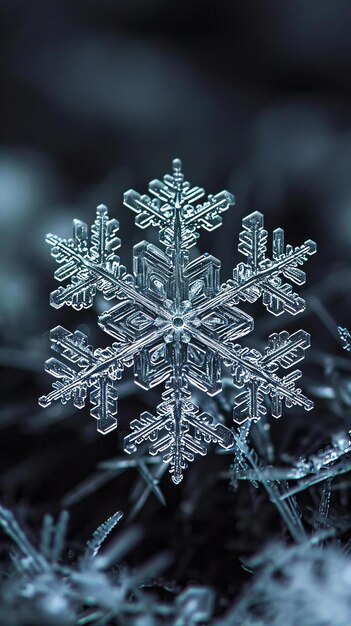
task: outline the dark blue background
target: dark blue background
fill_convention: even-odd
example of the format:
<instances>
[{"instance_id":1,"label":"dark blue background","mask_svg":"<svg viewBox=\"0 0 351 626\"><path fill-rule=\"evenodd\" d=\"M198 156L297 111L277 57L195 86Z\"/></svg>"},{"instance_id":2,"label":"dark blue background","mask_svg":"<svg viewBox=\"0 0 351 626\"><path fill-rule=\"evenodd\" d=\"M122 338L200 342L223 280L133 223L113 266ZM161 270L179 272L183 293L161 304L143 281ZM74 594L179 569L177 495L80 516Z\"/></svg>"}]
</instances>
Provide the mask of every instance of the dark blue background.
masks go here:
<instances>
[{"instance_id":1,"label":"dark blue background","mask_svg":"<svg viewBox=\"0 0 351 626\"><path fill-rule=\"evenodd\" d=\"M43 239L47 231L69 236L73 217L92 221L96 204L105 203L121 223L122 261L131 269L131 246L146 235L134 228L132 215L122 204L123 191L132 187L146 192L148 181L169 171L173 157L181 157L188 180L214 193L225 187L236 195L237 206L224 216L224 226L213 234L203 234L198 248L221 257L225 280L238 259L236 247L242 217L255 209L264 212L268 229L284 227L288 243L297 244L310 237L318 242L319 252L308 264L308 307L315 292L335 323L351 326L350 253L351 231L351 5L348 0L236 1L93 0L49 1L0 0L2 55L0 182L0 347L2 398L0 405L2 501L35 528L45 511L57 512L64 494L93 471L97 462L121 452L121 440L131 418L144 408L143 397L122 400L120 436L97 437L87 409L52 426L35 401L50 385L41 365L48 354L48 329L59 323L73 330L80 324L90 325L92 341L104 341L95 329L94 311L78 314L65 309L57 312L49 308L48 293L55 287L52 275L54 267ZM214 585L231 595L245 579L236 557L257 550L279 525L274 511L262 505L260 517L254 517L247 490L235 497L224 482L216 484L217 465L228 467L229 457L219 460L213 455L193 465L183 485L176 489L166 477L163 486L169 505L163 510L151 499L140 518L148 539L140 548L140 555L167 546L176 557L171 575L182 584L190 579ZM132 471L72 509L71 534L79 541L117 509L128 510L128 494L135 478ZM312 332L314 349L340 355L341 347L314 311L296 325ZM318 411L305 417L315 433L309 440L316 442L325 428L326 411L317 404ZM252 310L260 318L262 338L276 328L259 306ZM303 366L308 381L324 373L312 359ZM279 427L283 433L290 418L286 414ZM157 403L157 392L149 402ZM154 241L155 232L146 233Z\"/></svg>"}]
</instances>

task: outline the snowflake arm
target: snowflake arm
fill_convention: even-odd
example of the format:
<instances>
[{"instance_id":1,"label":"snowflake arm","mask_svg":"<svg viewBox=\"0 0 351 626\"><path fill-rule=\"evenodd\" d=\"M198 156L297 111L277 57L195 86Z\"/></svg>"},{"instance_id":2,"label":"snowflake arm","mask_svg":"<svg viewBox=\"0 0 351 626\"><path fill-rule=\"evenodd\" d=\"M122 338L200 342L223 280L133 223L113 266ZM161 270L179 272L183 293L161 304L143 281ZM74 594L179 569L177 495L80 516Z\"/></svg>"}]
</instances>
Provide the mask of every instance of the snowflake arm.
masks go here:
<instances>
[{"instance_id":1,"label":"snowflake arm","mask_svg":"<svg viewBox=\"0 0 351 626\"><path fill-rule=\"evenodd\" d=\"M233 433L221 424L214 422L214 418L207 413L199 413L199 408L190 401L190 392L184 387L179 394L180 398L176 398L177 392L171 388L163 394L163 402L158 406L156 416L144 411L139 418L131 422L131 434L126 437L124 443L125 452L132 453L137 450L137 446L147 440L151 442L149 453L156 456L162 453L164 461L169 463L173 481L177 484L183 479L183 471L194 459L196 454L203 456L207 453L207 445L211 442L217 443L224 448L230 448L234 442Z\"/></svg>"},{"instance_id":2,"label":"snowflake arm","mask_svg":"<svg viewBox=\"0 0 351 626\"><path fill-rule=\"evenodd\" d=\"M156 226L160 228L160 241L166 245L173 247L174 243L174 208L177 204L182 211L181 228L181 247L186 249L194 246L199 235L196 229L203 228L210 231L222 225L221 213L227 210L235 201L233 195L226 191L222 191L215 195L210 195L203 204L193 204L205 195L205 190L199 187L193 187L185 180L181 168L181 163L180 159L173 159L173 174L164 176L164 181L154 180L149 183L149 192L154 196L153 200L146 194L142 195L131 189L124 194L124 204L138 214L135 221L137 226L144 228L151 226Z\"/></svg>"},{"instance_id":3,"label":"snowflake arm","mask_svg":"<svg viewBox=\"0 0 351 626\"><path fill-rule=\"evenodd\" d=\"M305 310L305 301L292 291L292 286L287 283L282 283L280 275L298 285L304 284L306 279L305 273L299 268L307 259L311 255L316 252L316 244L311 240L307 240L300 246L294 248L289 245L284 249L284 232L280 229L276 229L273 234L273 251L272 260L266 258L267 231L263 227L263 215L256 211L243 220L243 230L239 237L239 251L247 257L247 263L239 263L233 271L233 279L227 280L214 300L205 302L198 308L197 315L202 314L210 308L227 303L236 304L240 301L247 301L252 303L262 296L263 303L269 312L275 315L279 315L285 312L295 315Z\"/></svg>"},{"instance_id":4,"label":"snowflake arm","mask_svg":"<svg viewBox=\"0 0 351 626\"><path fill-rule=\"evenodd\" d=\"M295 388L294 383L301 375L301 371L297 369L280 379L275 372L280 365L285 369L290 367L304 358L304 350L310 346L310 336L305 331L299 331L291 335L285 331L278 334L272 334L269 338L269 344L264 355L255 349L242 348L239 344L233 345L219 342L204 334L199 328L192 332L199 342L205 343L215 352L221 356L226 365L231 365L235 385L244 387L244 391L236 397L236 405L234 409L234 421L240 424L247 419L257 420L267 412L263 403L265 394L271 397L272 405L272 415L279 418L282 413L282 400L289 407L297 405L309 410L313 409L313 402L305 397L300 390Z\"/></svg>"},{"instance_id":5,"label":"snowflake arm","mask_svg":"<svg viewBox=\"0 0 351 626\"><path fill-rule=\"evenodd\" d=\"M145 338L134 343L112 344L112 346L103 350L98 349L93 352L91 347L86 347L87 337L78 330L73 334L60 326L51 331L52 348L61 355L62 360L51 358L46 363L46 371L59 379L53 383L54 390L46 396L42 396L38 401L41 406L46 407L56 400L60 400L64 403L71 399L77 408L83 408L90 387L90 400L93 405L91 415L98 420L97 429L101 434L106 434L117 427L117 420L114 416L117 411L117 390L115 386L115 380L120 378L125 365L131 365L131 360L138 351L162 335L162 330L156 330ZM71 366L78 366L78 371ZM65 360L70 362L70 366L66 364Z\"/></svg>"},{"instance_id":6,"label":"snowflake arm","mask_svg":"<svg viewBox=\"0 0 351 626\"><path fill-rule=\"evenodd\" d=\"M61 281L71 279L71 283L65 287L60 287L51 294L50 302L53 307L58 308L65 304L70 305L77 310L91 306L97 290L102 291L107 300L114 295L115 282L118 277L124 273L124 267L120 266L119 259L115 252L120 246L120 240L116 235L120 226L115 219L109 220L107 210L104 205L100 205L97 209L96 219L91 229L91 243L89 248L88 229L85 223L79 220L73 220L73 238L68 240L60 238L50 233L45 239L52 247L52 255L60 265L55 274L56 280Z\"/></svg>"},{"instance_id":7,"label":"snowflake arm","mask_svg":"<svg viewBox=\"0 0 351 626\"><path fill-rule=\"evenodd\" d=\"M47 235L46 240L52 247L52 256L60 266L54 275L56 280L63 281L72 278L71 283L52 292L50 298L50 304L55 308L59 308L66 304L78 310L92 306L94 297L98 290L102 292L105 299L109 300L115 297L124 297L137 302L158 315L159 307L151 300L135 290L133 277L127 274L124 266L120 265L120 258L114 254L120 246L120 240L116 237L119 227L118 221L114 219L109 220L107 208L103 205L98 205L96 212L96 219L91 228L90 246L89 246L87 225L79 220L73 220L73 238L67 240L52 234Z\"/></svg>"}]
</instances>

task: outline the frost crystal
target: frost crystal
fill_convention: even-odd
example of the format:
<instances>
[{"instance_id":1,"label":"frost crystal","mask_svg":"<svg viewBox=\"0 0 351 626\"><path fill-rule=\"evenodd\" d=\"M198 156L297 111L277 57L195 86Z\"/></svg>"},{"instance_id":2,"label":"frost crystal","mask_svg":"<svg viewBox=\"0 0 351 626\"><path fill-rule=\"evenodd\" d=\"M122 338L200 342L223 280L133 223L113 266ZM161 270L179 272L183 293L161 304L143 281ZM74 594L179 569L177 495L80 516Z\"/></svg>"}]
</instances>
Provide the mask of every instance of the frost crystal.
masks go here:
<instances>
[{"instance_id":1,"label":"frost crystal","mask_svg":"<svg viewBox=\"0 0 351 626\"><path fill-rule=\"evenodd\" d=\"M279 315L285 311L294 315L304 310L306 302L294 292L290 283L305 284L305 273L299 268L317 248L310 239L298 247L284 246L284 232L280 229L273 231L273 251L271 260L266 257L268 232L263 228L263 215L256 211L244 219L238 249L247 259L236 266L232 279L220 285L220 260L207 253L189 261L189 249L195 244L201 227L210 231L222 225L221 213L234 204L234 197L226 191L210 196L200 205L198 201L205 193L201 187L192 187L184 180L180 159L173 162L173 173L148 184L151 197L129 190L124 196L124 204L137 213L135 221L140 228L157 226L162 249L143 240L133 248L133 275L127 273L116 252L120 245L117 220L109 219L106 206L100 205L89 238L87 225L79 220L73 221L73 238L68 240L49 234L46 241L52 246L52 255L60 265L54 276L59 281L71 280L68 285L60 287L51 294L51 303L56 309L66 304L77 310L90 307L97 292L101 292L106 300L115 299L114 306L99 316L98 325L115 340L108 348L95 350L88 344L86 335L78 330L72 333L60 326L51 331L52 347L61 357L47 360L46 370L56 378L53 391L38 401L45 407L60 399L63 403L72 398L76 408L83 408L89 390L92 416L96 418L98 431L104 434L116 428L117 396L116 380L121 377L124 367L134 366L134 382L147 390L165 381L165 390L155 415L145 412L131 422L131 432L125 439L125 451L132 454L142 442L150 442L149 454L160 455L168 463L175 483L182 481L182 472L197 454L205 455L210 441L228 449L234 445L233 432L207 412L201 412L192 401L189 385L193 385L212 397L222 389L222 366L230 368L234 384L242 389L235 399L234 422L256 421L267 412L265 399L270 398L272 416L281 417L283 405L297 405L310 411L313 405L294 384L301 374L298 369L279 377L278 368L289 369L302 359L310 341L309 335L301 330L292 334L284 331L272 334L263 353L239 345L236 341L253 330L254 320L236 306L241 302L254 303L260 296L268 312Z\"/></svg>"},{"instance_id":2,"label":"frost crystal","mask_svg":"<svg viewBox=\"0 0 351 626\"><path fill-rule=\"evenodd\" d=\"M351 352L351 335L348 329L342 327L338 327L338 331L340 336L340 338L343 344L343 348L348 351Z\"/></svg>"}]
</instances>

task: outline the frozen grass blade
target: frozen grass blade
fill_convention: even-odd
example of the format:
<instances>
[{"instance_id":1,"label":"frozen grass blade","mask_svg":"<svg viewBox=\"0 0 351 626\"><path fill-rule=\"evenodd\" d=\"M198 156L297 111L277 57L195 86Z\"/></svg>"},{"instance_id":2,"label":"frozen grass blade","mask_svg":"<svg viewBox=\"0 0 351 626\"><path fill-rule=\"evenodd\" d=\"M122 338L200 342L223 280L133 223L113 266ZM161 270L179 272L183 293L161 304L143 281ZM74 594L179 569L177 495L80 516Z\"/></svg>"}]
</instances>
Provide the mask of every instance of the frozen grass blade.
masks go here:
<instances>
[{"instance_id":1,"label":"frozen grass blade","mask_svg":"<svg viewBox=\"0 0 351 626\"><path fill-rule=\"evenodd\" d=\"M83 564L90 560L94 559L98 553L103 543L121 519L123 516L123 512L118 511L102 524L94 531L92 539L88 543L85 551L83 555L81 560L81 564Z\"/></svg>"}]
</instances>

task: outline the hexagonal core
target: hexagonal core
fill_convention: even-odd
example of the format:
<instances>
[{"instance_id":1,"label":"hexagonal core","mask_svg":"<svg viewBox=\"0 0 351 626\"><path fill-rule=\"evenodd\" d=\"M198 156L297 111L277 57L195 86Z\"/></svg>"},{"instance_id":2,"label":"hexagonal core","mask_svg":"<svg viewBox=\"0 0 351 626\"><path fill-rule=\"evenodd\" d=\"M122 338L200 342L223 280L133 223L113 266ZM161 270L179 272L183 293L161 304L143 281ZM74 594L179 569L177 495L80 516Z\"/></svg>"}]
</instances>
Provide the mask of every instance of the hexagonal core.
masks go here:
<instances>
[{"instance_id":1,"label":"hexagonal core","mask_svg":"<svg viewBox=\"0 0 351 626\"><path fill-rule=\"evenodd\" d=\"M183 318L179 316L175 316L177 317L174 317L172 323L175 328L182 328L184 323L183 320Z\"/></svg>"}]
</instances>

